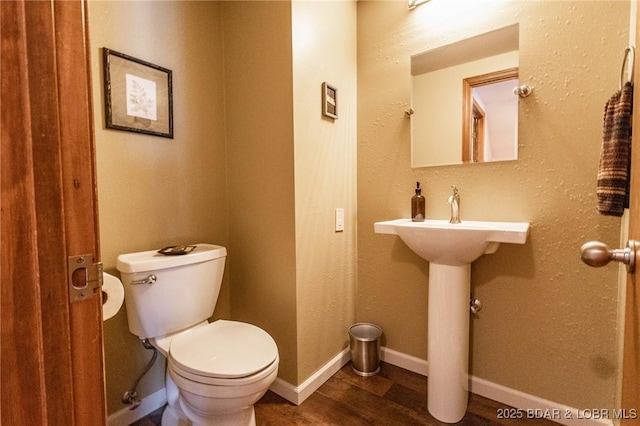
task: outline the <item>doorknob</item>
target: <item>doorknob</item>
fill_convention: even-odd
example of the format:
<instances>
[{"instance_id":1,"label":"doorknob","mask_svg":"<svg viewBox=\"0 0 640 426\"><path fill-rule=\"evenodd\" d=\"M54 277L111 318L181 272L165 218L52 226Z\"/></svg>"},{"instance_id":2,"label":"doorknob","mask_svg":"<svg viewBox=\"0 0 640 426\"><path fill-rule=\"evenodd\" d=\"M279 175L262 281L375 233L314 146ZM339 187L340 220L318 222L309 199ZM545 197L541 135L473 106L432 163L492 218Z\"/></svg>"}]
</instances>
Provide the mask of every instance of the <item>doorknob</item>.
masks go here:
<instances>
[{"instance_id":1,"label":"doorknob","mask_svg":"<svg viewBox=\"0 0 640 426\"><path fill-rule=\"evenodd\" d=\"M625 249L615 249L611 250L606 244L598 241L591 241L582 245L581 250L581 258L583 262L590 266L597 267L605 266L612 260L624 263L628 272L633 273L635 268L636 258L640 249L640 244L634 240L629 240Z\"/></svg>"}]
</instances>

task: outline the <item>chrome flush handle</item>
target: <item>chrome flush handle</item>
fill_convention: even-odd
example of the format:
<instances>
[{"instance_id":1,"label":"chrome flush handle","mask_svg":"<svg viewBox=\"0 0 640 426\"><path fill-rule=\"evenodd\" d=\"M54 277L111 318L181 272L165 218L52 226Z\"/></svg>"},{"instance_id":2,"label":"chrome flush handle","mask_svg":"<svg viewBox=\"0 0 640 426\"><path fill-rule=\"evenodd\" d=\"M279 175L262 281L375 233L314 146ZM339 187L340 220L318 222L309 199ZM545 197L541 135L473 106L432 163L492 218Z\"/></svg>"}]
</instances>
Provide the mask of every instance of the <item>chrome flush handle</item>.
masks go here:
<instances>
[{"instance_id":1,"label":"chrome flush handle","mask_svg":"<svg viewBox=\"0 0 640 426\"><path fill-rule=\"evenodd\" d=\"M155 283L157 279L157 278L154 274L150 274L147 278L141 280L133 281L128 284L133 285L139 285L148 284L150 285Z\"/></svg>"},{"instance_id":2,"label":"chrome flush handle","mask_svg":"<svg viewBox=\"0 0 640 426\"><path fill-rule=\"evenodd\" d=\"M581 250L581 258L584 263L593 267L602 267L613 261L621 262L625 264L626 268L629 273L634 273L636 261L640 244L634 240L629 240L625 249L615 249L611 250L606 244L598 241L591 241L582 245Z\"/></svg>"}]
</instances>

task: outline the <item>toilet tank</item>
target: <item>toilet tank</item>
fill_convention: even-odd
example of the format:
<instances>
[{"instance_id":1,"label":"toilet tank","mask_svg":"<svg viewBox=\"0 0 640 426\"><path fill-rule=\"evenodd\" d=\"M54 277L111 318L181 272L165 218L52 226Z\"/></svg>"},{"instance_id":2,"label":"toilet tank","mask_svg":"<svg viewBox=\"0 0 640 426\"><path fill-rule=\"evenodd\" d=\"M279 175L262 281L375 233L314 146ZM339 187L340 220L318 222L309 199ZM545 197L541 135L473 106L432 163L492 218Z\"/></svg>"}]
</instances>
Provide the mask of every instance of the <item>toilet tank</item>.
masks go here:
<instances>
[{"instance_id":1,"label":"toilet tank","mask_svg":"<svg viewBox=\"0 0 640 426\"><path fill-rule=\"evenodd\" d=\"M121 273L121 280L125 289L125 301L130 331L141 338L150 338L162 336L185 329L208 319L213 313L222 282L226 255L226 247L201 243L190 253L182 255L163 255L154 250L118 255L116 266ZM155 283L139 283L149 281L151 275L155 275Z\"/></svg>"}]
</instances>

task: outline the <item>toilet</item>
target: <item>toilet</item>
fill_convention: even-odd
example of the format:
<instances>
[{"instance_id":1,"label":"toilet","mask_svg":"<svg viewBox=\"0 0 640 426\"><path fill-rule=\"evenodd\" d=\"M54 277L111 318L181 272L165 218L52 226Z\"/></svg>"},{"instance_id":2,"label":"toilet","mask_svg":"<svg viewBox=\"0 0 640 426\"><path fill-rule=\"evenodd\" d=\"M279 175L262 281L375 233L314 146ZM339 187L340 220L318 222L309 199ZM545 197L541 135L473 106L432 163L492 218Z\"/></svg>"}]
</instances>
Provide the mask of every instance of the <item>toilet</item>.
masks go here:
<instances>
[{"instance_id":1,"label":"toilet","mask_svg":"<svg viewBox=\"0 0 640 426\"><path fill-rule=\"evenodd\" d=\"M279 360L278 349L272 337L257 326L237 321L219 320L209 323L220 291L226 257L226 247L198 243L189 253L165 255L155 250L119 255L116 265L125 289L125 301L130 331L142 339L147 339L167 360L166 386L168 405L163 412L162 426L215 425L255 425L254 405L266 392L277 376Z\"/></svg>"}]
</instances>

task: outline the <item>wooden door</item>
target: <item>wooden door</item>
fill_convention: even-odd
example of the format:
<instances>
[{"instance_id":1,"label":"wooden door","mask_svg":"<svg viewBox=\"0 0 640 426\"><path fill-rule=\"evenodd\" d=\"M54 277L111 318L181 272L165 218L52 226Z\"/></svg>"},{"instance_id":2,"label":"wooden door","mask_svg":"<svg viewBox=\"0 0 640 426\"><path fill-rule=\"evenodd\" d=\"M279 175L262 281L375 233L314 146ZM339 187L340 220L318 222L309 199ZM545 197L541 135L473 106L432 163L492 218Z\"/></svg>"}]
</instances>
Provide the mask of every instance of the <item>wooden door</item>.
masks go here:
<instances>
[{"instance_id":1,"label":"wooden door","mask_svg":"<svg viewBox=\"0 0 640 426\"><path fill-rule=\"evenodd\" d=\"M640 424L640 286L640 265L636 265L636 273L627 275L625 321L622 390L622 405L624 417L622 424ZM634 101L632 149L631 187L629 217L629 238L640 242L640 85L637 71L634 80ZM636 55L634 66L636 70L640 70L640 61ZM635 45L639 45L640 38L637 33ZM640 8L636 19L640 19Z\"/></svg>"},{"instance_id":2,"label":"wooden door","mask_svg":"<svg viewBox=\"0 0 640 426\"><path fill-rule=\"evenodd\" d=\"M97 262L99 254L95 186L93 133L91 108L86 5L83 0L33 1L0 1L0 75L1 85L0 108L0 277L0 425L104 425L106 421L100 291L89 291L87 300L71 303L67 261L70 256L87 255L87 263Z\"/></svg>"}]
</instances>

